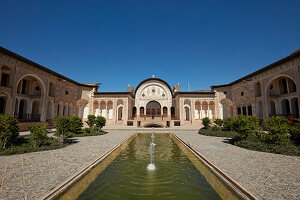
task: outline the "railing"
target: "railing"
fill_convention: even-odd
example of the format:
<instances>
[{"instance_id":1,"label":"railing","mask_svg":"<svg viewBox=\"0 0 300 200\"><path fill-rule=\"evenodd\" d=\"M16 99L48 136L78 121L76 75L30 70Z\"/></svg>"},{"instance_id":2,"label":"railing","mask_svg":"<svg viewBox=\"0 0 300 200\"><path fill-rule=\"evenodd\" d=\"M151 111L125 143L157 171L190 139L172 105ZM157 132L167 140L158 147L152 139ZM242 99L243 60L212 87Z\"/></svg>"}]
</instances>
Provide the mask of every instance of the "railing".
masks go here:
<instances>
[{"instance_id":1,"label":"railing","mask_svg":"<svg viewBox=\"0 0 300 200\"><path fill-rule=\"evenodd\" d=\"M40 120L40 114L15 114L15 116L18 120L20 122L39 122Z\"/></svg>"}]
</instances>

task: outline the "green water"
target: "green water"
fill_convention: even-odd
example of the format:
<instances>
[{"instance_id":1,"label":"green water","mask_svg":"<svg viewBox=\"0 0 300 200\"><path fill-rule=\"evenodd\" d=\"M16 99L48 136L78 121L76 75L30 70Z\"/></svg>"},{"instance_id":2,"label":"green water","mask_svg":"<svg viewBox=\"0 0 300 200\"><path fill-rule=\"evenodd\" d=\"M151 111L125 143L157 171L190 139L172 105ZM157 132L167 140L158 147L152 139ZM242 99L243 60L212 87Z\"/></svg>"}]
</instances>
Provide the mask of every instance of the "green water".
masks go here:
<instances>
[{"instance_id":1,"label":"green water","mask_svg":"<svg viewBox=\"0 0 300 200\"><path fill-rule=\"evenodd\" d=\"M206 179L193 164L168 134L155 134L154 161L156 167L156 171L148 171L146 169L150 159L149 146L151 139L150 134L140 134L130 142L121 152L105 169L102 173L98 175L95 179L80 195L78 199L86 200L87 199L105 199L109 200L120 199L137 199L148 200L162 199L160 200L171 199L185 200L192 199L201 199L205 200L214 199L221 199L217 192L213 188L206 180Z\"/></svg>"}]
</instances>

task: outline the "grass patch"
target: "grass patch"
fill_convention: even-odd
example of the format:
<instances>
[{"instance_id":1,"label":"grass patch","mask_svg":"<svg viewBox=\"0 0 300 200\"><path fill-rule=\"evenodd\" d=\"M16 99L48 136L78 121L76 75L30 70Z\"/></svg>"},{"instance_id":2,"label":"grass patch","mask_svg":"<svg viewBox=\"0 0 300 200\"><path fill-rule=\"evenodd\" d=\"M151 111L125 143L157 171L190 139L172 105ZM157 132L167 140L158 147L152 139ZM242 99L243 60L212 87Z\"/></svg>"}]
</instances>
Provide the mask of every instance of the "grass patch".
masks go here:
<instances>
[{"instance_id":1,"label":"grass patch","mask_svg":"<svg viewBox=\"0 0 300 200\"><path fill-rule=\"evenodd\" d=\"M74 143L74 141L72 140L67 140L66 143L62 144L56 139L54 138L47 138L39 147L35 147L31 142L29 138L19 137L17 138L16 138L14 142L9 144L8 145L5 149L0 149L0 156L7 155L21 154L25 153L42 151L51 150L62 148Z\"/></svg>"}]
</instances>

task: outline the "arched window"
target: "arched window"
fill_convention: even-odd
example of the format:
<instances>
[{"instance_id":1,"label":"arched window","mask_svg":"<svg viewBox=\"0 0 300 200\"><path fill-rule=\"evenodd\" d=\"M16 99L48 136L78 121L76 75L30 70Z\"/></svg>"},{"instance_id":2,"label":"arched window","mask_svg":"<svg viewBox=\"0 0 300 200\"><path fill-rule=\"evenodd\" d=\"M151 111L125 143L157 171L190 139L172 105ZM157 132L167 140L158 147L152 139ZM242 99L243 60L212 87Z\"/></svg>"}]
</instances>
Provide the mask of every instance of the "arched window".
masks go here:
<instances>
[{"instance_id":1,"label":"arched window","mask_svg":"<svg viewBox=\"0 0 300 200\"><path fill-rule=\"evenodd\" d=\"M175 118L175 109L172 105L171 110L171 117L174 118Z\"/></svg>"},{"instance_id":2,"label":"arched window","mask_svg":"<svg viewBox=\"0 0 300 200\"><path fill-rule=\"evenodd\" d=\"M255 85L255 97L260 97L261 95L261 86L260 82L257 82Z\"/></svg>"},{"instance_id":3,"label":"arched window","mask_svg":"<svg viewBox=\"0 0 300 200\"><path fill-rule=\"evenodd\" d=\"M107 117L106 102L102 100L100 103L100 108L101 116L106 118Z\"/></svg>"},{"instance_id":4,"label":"arched window","mask_svg":"<svg viewBox=\"0 0 300 200\"><path fill-rule=\"evenodd\" d=\"M147 110L147 115L160 115L161 113L161 105L156 101L151 101L149 102L148 102L146 106Z\"/></svg>"},{"instance_id":5,"label":"arched window","mask_svg":"<svg viewBox=\"0 0 300 200\"><path fill-rule=\"evenodd\" d=\"M298 118L299 118L299 111L298 98L294 97L296 98L292 98L291 101L292 115L293 117Z\"/></svg>"},{"instance_id":6,"label":"arched window","mask_svg":"<svg viewBox=\"0 0 300 200\"><path fill-rule=\"evenodd\" d=\"M0 113L3 114L5 113L6 100L4 96L0 96Z\"/></svg>"},{"instance_id":7,"label":"arched window","mask_svg":"<svg viewBox=\"0 0 300 200\"><path fill-rule=\"evenodd\" d=\"M290 104L288 100L287 99L283 99L282 102L282 114L285 116L287 116L291 114L290 109Z\"/></svg>"},{"instance_id":8,"label":"arched window","mask_svg":"<svg viewBox=\"0 0 300 200\"><path fill-rule=\"evenodd\" d=\"M157 110L157 115L161 115L161 109L159 107Z\"/></svg>"},{"instance_id":9,"label":"arched window","mask_svg":"<svg viewBox=\"0 0 300 200\"><path fill-rule=\"evenodd\" d=\"M212 101L209 103L208 116L210 119L214 119L215 117L215 103Z\"/></svg>"},{"instance_id":10,"label":"arched window","mask_svg":"<svg viewBox=\"0 0 300 200\"><path fill-rule=\"evenodd\" d=\"M262 103L260 100L256 105L256 116L259 117L257 118L262 120L263 118L263 110Z\"/></svg>"},{"instance_id":11,"label":"arched window","mask_svg":"<svg viewBox=\"0 0 300 200\"><path fill-rule=\"evenodd\" d=\"M112 101L108 101L107 104L108 115L108 119L113 119L113 102Z\"/></svg>"},{"instance_id":12,"label":"arched window","mask_svg":"<svg viewBox=\"0 0 300 200\"><path fill-rule=\"evenodd\" d=\"M94 101L93 106L93 113L95 116L99 116L100 112L99 109L99 105L98 101Z\"/></svg>"},{"instance_id":13,"label":"arched window","mask_svg":"<svg viewBox=\"0 0 300 200\"><path fill-rule=\"evenodd\" d=\"M144 115L144 107L140 107L140 116L143 117Z\"/></svg>"},{"instance_id":14,"label":"arched window","mask_svg":"<svg viewBox=\"0 0 300 200\"><path fill-rule=\"evenodd\" d=\"M53 83L50 83L49 88L49 96L54 97L55 97L55 87Z\"/></svg>"},{"instance_id":15,"label":"arched window","mask_svg":"<svg viewBox=\"0 0 300 200\"><path fill-rule=\"evenodd\" d=\"M3 66L1 69L1 80L0 85L4 87L8 87L10 84L9 85L10 79L10 75L11 71L7 66Z\"/></svg>"},{"instance_id":16,"label":"arched window","mask_svg":"<svg viewBox=\"0 0 300 200\"><path fill-rule=\"evenodd\" d=\"M123 114L124 104L123 100L119 99L117 102L117 120L123 120L123 116L124 118Z\"/></svg>"},{"instance_id":17,"label":"arched window","mask_svg":"<svg viewBox=\"0 0 300 200\"><path fill-rule=\"evenodd\" d=\"M22 99L20 102L18 115L18 119L26 119L27 117L27 104L26 100Z\"/></svg>"},{"instance_id":18,"label":"arched window","mask_svg":"<svg viewBox=\"0 0 300 200\"><path fill-rule=\"evenodd\" d=\"M185 99L184 102L184 111L185 119L186 121L190 121L191 119L191 101L189 99Z\"/></svg>"},{"instance_id":19,"label":"arched window","mask_svg":"<svg viewBox=\"0 0 300 200\"><path fill-rule=\"evenodd\" d=\"M208 116L208 104L205 100L203 103L202 101L202 109L200 113L201 115L200 114L201 118L209 117Z\"/></svg>"},{"instance_id":20,"label":"arched window","mask_svg":"<svg viewBox=\"0 0 300 200\"><path fill-rule=\"evenodd\" d=\"M49 101L48 103L47 114L47 119L49 120L53 119L54 115L54 105L53 101Z\"/></svg>"},{"instance_id":21,"label":"arched window","mask_svg":"<svg viewBox=\"0 0 300 200\"><path fill-rule=\"evenodd\" d=\"M57 111L57 115L59 116L63 116L64 109L63 102L59 102Z\"/></svg>"},{"instance_id":22,"label":"arched window","mask_svg":"<svg viewBox=\"0 0 300 200\"><path fill-rule=\"evenodd\" d=\"M266 92L267 96L266 96L268 104L267 103L268 116L276 115L277 114L281 114L284 116L293 115L293 107L293 101L289 101L296 96L297 88L296 84L290 77L286 76L281 76L273 79L268 85L266 89ZM276 108L281 108L281 109L277 110L277 113L276 112ZM275 101L276 103L276 107L275 106Z\"/></svg>"},{"instance_id":23,"label":"arched window","mask_svg":"<svg viewBox=\"0 0 300 200\"><path fill-rule=\"evenodd\" d=\"M242 114L241 109L241 107L238 107L237 110L238 115L241 115Z\"/></svg>"},{"instance_id":24,"label":"arched window","mask_svg":"<svg viewBox=\"0 0 300 200\"><path fill-rule=\"evenodd\" d=\"M73 116L73 106L72 102L69 106L68 112L69 112L68 116L71 117Z\"/></svg>"},{"instance_id":25,"label":"arched window","mask_svg":"<svg viewBox=\"0 0 300 200\"><path fill-rule=\"evenodd\" d=\"M163 116L165 116L165 118L168 114L168 112L167 107L163 107Z\"/></svg>"},{"instance_id":26,"label":"arched window","mask_svg":"<svg viewBox=\"0 0 300 200\"><path fill-rule=\"evenodd\" d=\"M132 110L132 117L136 117L136 107L133 107Z\"/></svg>"},{"instance_id":27,"label":"arched window","mask_svg":"<svg viewBox=\"0 0 300 200\"><path fill-rule=\"evenodd\" d=\"M195 119L200 119L201 106L200 101L196 101L195 104Z\"/></svg>"},{"instance_id":28,"label":"arched window","mask_svg":"<svg viewBox=\"0 0 300 200\"><path fill-rule=\"evenodd\" d=\"M185 115L185 119L186 121L190 121L190 108L187 106L185 106L184 109Z\"/></svg>"},{"instance_id":29,"label":"arched window","mask_svg":"<svg viewBox=\"0 0 300 200\"><path fill-rule=\"evenodd\" d=\"M37 121L41 120L40 119L39 105L40 105L38 100L37 100L33 102L32 105L31 119Z\"/></svg>"},{"instance_id":30,"label":"arched window","mask_svg":"<svg viewBox=\"0 0 300 200\"><path fill-rule=\"evenodd\" d=\"M270 101L270 116L276 116L276 106L274 101Z\"/></svg>"},{"instance_id":31,"label":"arched window","mask_svg":"<svg viewBox=\"0 0 300 200\"><path fill-rule=\"evenodd\" d=\"M63 116L68 117L68 105L69 104L65 103L63 111Z\"/></svg>"},{"instance_id":32,"label":"arched window","mask_svg":"<svg viewBox=\"0 0 300 200\"><path fill-rule=\"evenodd\" d=\"M119 106L117 110L118 112L117 116L119 117L116 119L121 120L123 119L123 106Z\"/></svg>"}]
</instances>

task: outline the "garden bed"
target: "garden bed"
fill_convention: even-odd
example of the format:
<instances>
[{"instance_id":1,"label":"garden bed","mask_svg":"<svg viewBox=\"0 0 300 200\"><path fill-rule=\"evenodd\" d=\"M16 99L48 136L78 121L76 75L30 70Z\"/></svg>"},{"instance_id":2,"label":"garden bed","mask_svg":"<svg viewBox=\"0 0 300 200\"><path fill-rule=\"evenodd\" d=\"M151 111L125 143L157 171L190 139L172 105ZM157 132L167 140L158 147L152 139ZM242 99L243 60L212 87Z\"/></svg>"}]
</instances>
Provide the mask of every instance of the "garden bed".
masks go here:
<instances>
[{"instance_id":1,"label":"garden bed","mask_svg":"<svg viewBox=\"0 0 300 200\"><path fill-rule=\"evenodd\" d=\"M51 150L62 148L76 142L73 140L67 140L66 143L62 144L56 139L54 138L47 138L41 145L37 147L33 145L32 144L29 138L19 137L12 143L14 144L10 144L4 149L0 149L0 156L8 155L21 154L25 153L42 151Z\"/></svg>"},{"instance_id":2,"label":"garden bed","mask_svg":"<svg viewBox=\"0 0 300 200\"><path fill-rule=\"evenodd\" d=\"M73 133L71 133L70 132L69 137L79 137L94 136L103 135L107 133L107 132L101 130L97 131L96 130L90 131L86 131L85 129L80 133L75 133L77 134Z\"/></svg>"},{"instance_id":3,"label":"garden bed","mask_svg":"<svg viewBox=\"0 0 300 200\"><path fill-rule=\"evenodd\" d=\"M214 121L216 125L210 126L211 122L208 118L204 118L203 121L204 128L199 130L199 134L209 136L222 137L226 137L231 138L228 143L247 149L252 150L286 155L293 156L300 156L300 130L296 128L296 126L288 123L287 119L280 117L271 117L261 124L257 118L252 116L246 116L238 115L240 116L225 119L224 121L219 119ZM267 131L262 131L262 124Z\"/></svg>"}]
</instances>

